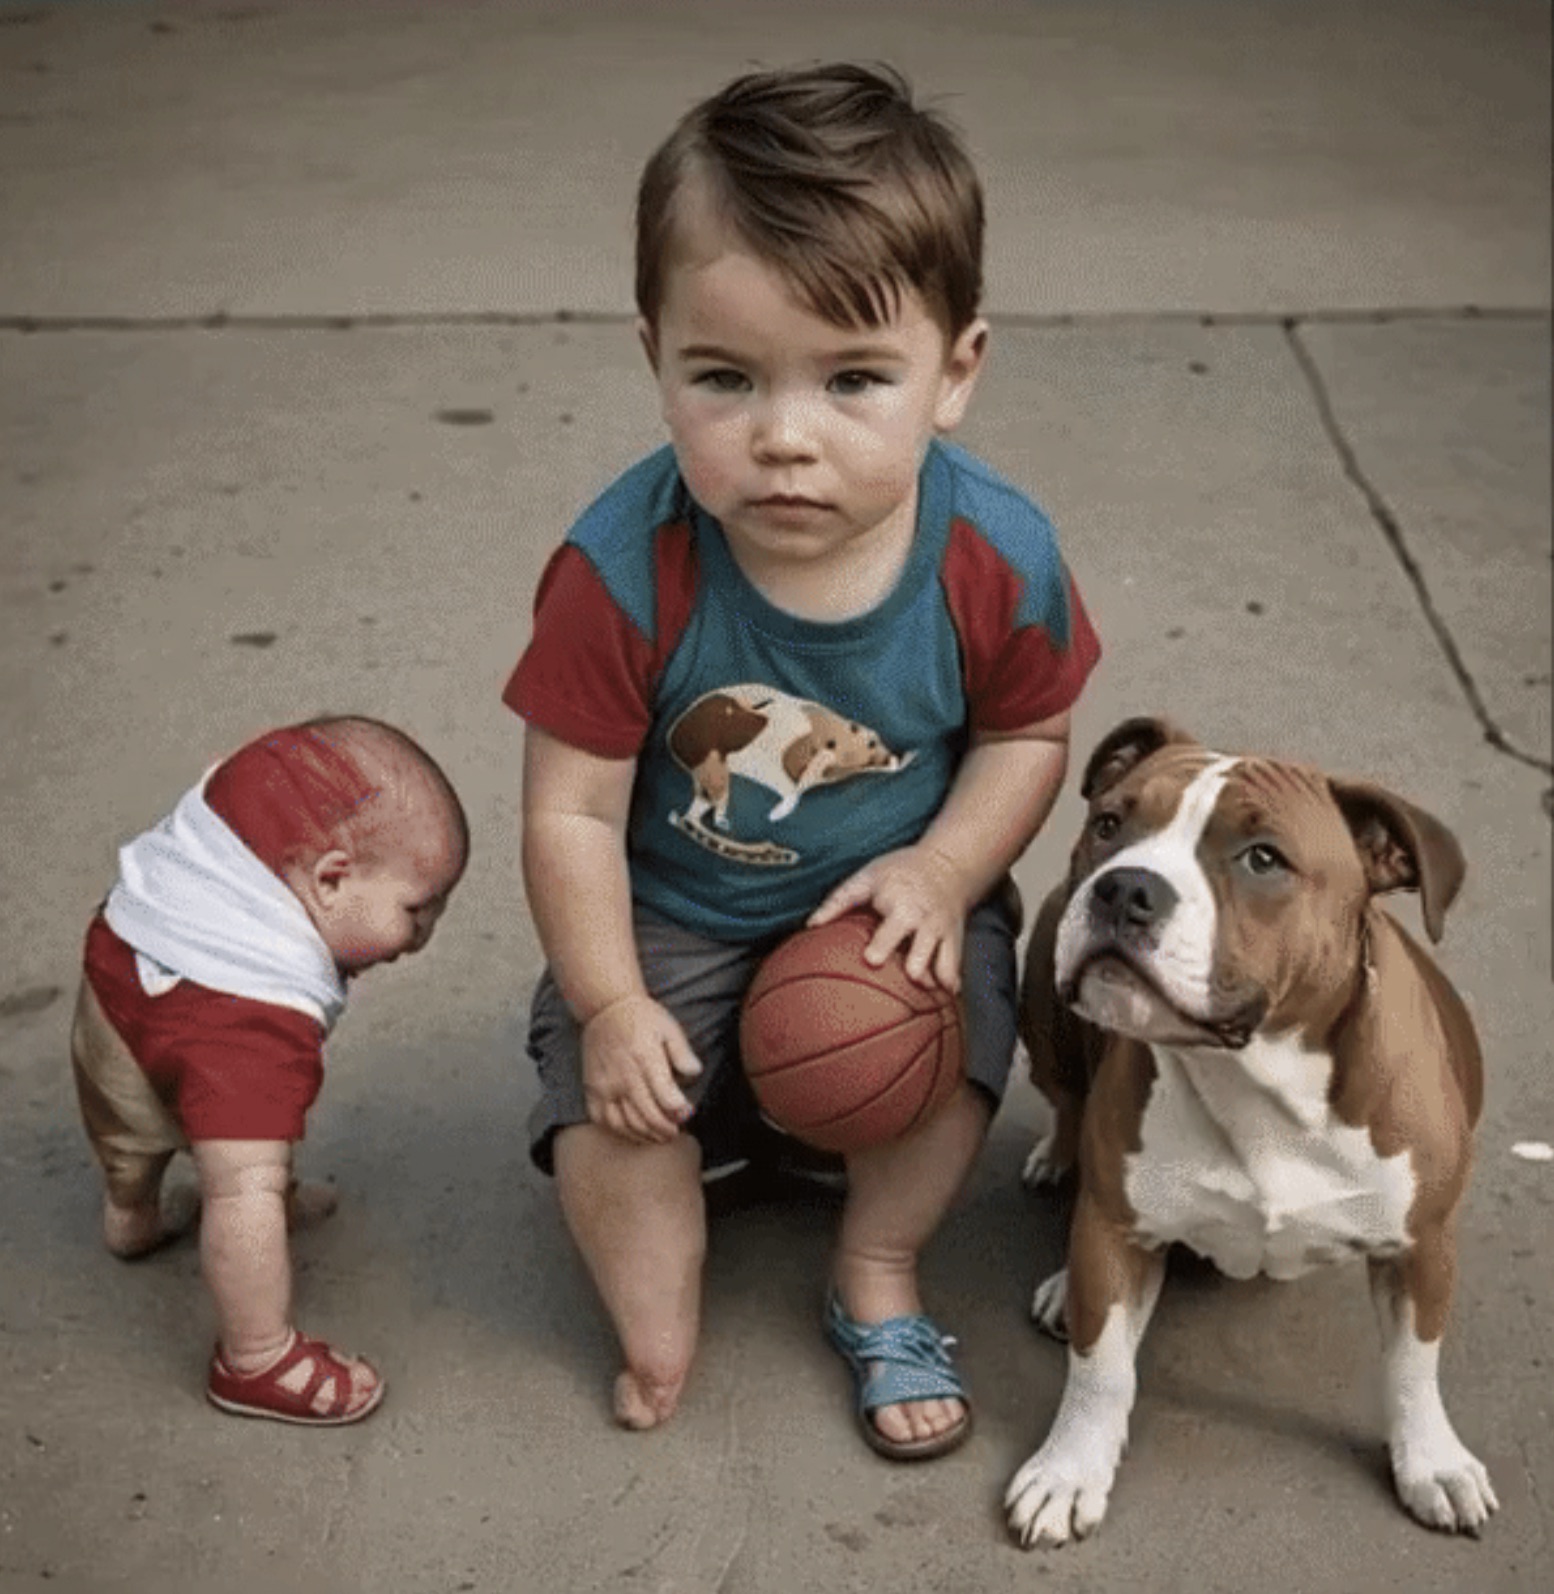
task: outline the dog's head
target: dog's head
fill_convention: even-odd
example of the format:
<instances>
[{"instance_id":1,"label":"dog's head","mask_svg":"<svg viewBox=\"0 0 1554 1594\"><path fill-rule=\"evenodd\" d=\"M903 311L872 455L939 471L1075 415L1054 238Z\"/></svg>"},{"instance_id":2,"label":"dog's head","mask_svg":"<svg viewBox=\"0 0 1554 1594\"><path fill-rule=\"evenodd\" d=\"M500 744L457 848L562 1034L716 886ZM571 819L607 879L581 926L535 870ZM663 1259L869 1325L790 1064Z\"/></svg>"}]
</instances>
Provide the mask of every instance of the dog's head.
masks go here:
<instances>
[{"instance_id":1,"label":"dog's head","mask_svg":"<svg viewBox=\"0 0 1554 1594\"><path fill-rule=\"evenodd\" d=\"M1434 941L1464 876L1463 858L1454 837L1439 821L1377 785L1331 777L1302 764L1212 752L1166 719L1126 720L1102 740L1088 762L1080 788L1090 812L1071 859L1068 902L1058 928L1054 971L1060 996L1094 1024L1149 1042L1240 1048L1258 1031L1277 1032L1336 1018L1363 974L1365 914L1372 896L1392 890L1419 890L1426 929Z\"/></svg>"}]
</instances>

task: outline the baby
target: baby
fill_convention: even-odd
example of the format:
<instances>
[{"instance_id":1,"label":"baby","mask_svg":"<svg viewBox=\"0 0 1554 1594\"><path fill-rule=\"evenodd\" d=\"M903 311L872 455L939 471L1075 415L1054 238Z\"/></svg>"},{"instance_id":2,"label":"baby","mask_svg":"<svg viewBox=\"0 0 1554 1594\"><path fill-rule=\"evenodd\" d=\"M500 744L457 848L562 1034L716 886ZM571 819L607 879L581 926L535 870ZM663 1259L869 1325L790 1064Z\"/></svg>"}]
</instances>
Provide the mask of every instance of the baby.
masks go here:
<instances>
[{"instance_id":1,"label":"baby","mask_svg":"<svg viewBox=\"0 0 1554 1594\"><path fill-rule=\"evenodd\" d=\"M180 1232L161 1205L162 1178L175 1151L190 1150L200 1186L200 1258L220 1326L206 1396L225 1412L304 1424L337 1425L361 1420L379 1405L386 1386L371 1366L299 1333L292 1322L288 1226L328 1215L335 1201L327 1187L298 1185L291 1175L292 1148L322 1081L322 1043L346 1004L346 980L426 945L467 860L469 829L457 795L435 762L403 732L366 718L334 718L283 728L248 743L187 792L170 816L120 850L120 876L88 930L71 1053L84 1124L105 1178L104 1239L118 1257L142 1257Z\"/></svg>"}]
</instances>

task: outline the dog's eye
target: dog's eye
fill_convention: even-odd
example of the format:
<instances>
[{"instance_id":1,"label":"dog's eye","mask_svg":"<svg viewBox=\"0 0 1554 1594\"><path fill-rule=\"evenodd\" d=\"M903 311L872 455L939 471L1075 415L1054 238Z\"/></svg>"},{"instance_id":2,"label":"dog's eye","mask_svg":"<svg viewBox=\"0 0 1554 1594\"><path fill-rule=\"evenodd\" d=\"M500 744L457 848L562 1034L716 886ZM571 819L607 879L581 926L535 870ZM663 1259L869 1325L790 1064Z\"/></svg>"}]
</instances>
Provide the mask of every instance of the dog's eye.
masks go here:
<instances>
[{"instance_id":1,"label":"dog's eye","mask_svg":"<svg viewBox=\"0 0 1554 1594\"><path fill-rule=\"evenodd\" d=\"M1265 876L1289 868L1288 862L1277 848L1267 843L1257 843L1246 849L1242 856L1248 870L1255 875Z\"/></svg>"},{"instance_id":2,"label":"dog's eye","mask_svg":"<svg viewBox=\"0 0 1554 1594\"><path fill-rule=\"evenodd\" d=\"M1121 829L1122 821L1116 813L1109 811L1101 811L1094 816L1091 822L1092 834L1100 841L1108 841L1114 838Z\"/></svg>"}]
</instances>

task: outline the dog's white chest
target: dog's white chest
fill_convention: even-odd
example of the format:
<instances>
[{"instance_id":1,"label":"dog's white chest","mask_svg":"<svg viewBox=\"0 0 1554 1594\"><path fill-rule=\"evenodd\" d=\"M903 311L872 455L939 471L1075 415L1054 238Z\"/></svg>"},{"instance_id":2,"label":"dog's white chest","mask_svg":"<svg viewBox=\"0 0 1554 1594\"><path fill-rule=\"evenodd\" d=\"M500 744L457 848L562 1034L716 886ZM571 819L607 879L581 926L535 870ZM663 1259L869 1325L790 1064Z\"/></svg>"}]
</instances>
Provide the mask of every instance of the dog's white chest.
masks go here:
<instances>
[{"instance_id":1,"label":"dog's white chest","mask_svg":"<svg viewBox=\"0 0 1554 1594\"><path fill-rule=\"evenodd\" d=\"M1257 1041L1235 1054L1209 1049L1153 1049L1157 1075L1141 1124L1141 1150L1125 1157L1125 1189L1137 1217L1136 1236L1144 1245L1184 1242L1232 1277L1292 1278L1322 1264L1362 1254L1395 1254L1407 1245L1406 1219L1414 1199L1415 1181L1407 1152L1381 1158L1366 1129L1347 1126L1334 1117L1327 1101L1332 1059L1287 1042Z\"/></svg>"}]
</instances>

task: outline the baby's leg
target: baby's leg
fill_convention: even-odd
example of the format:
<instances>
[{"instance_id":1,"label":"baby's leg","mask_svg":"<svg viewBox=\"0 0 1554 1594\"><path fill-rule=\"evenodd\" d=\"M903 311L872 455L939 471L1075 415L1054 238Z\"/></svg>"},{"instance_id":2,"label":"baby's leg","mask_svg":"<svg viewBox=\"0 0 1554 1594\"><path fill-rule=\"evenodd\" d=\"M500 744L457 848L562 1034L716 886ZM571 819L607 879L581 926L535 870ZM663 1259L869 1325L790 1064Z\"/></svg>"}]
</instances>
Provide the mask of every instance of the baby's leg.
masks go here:
<instances>
[{"instance_id":1,"label":"baby's leg","mask_svg":"<svg viewBox=\"0 0 1554 1594\"><path fill-rule=\"evenodd\" d=\"M200 1218L201 1202L198 1192L189 1188L176 1188L163 1197L162 1184L172 1152L149 1157L117 1155L106 1168L103 1216L105 1244L112 1253L124 1259L139 1258L193 1232ZM291 1232L305 1231L327 1220L338 1207L338 1191L326 1182L291 1180L286 1195L286 1225Z\"/></svg>"},{"instance_id":2,"label":"baby's leg","mask_svg":"<svg viewBox=\"0 0 1554 1594\"><path fill-rule=\"evenodd\" d=\"M626 1364L615 1385L614 1415L623 1427L648 1430L671 1417L677 1405L691 1364L699 1328L701 1273L706 1247L705 1208L700 1179L700 1145L686 1133L665 1144L635 1145L590 1122L563 1129L555 1139L555 1173L564 1216L617 1332Z\"/></svg>"},{"instance_id":3,"label":"baby's leg","mask_svg":"<svg viewBox=\"0 0 1554 1594\"><path fill-rule=\"evenodd\" d=\"M173 1153L104 1155L99 1153L104 1171L103 1231L105 1244L114 1255L127 1259L143 1256L190 1231L198 1215L198 1202L187 1192L182 1203L163 1210L161 1192L164 1175Z\"/></svg>"},{"instance_id":4,"label":"baby's leg","mask_svg":"<svg viewBox=\"0 0 1554 1594\"><path fill-rule=\"evenodd\" d=\"M194 1142L193 1151L205 1207L200 1236L203 1273L217 1312L220 1357L234 1373L256 1377L282 1360L292 1344L292 1276L287 1237L287 1194L290 1181L290 1146L285 1142L219 1140ZM347 1410L362 1410L379 1385L375 1370L365 1361L341 1358L350 1369L352 1388ZM314 1370L310 1357L281 1376L280 1383L299 1394ZM332 1377L316 1392L315 1409L327 1410L335 1393Z\"/></svg>"},{"instance_id":5,"label":"baby's leg","mask_svg":"<svg viewBox=\"0 0 1554 1594\"><path fill-rule=\"evenodd\" d=\"M70 1036L72 1068L84 1128L104 1179L103 1234L108 1250L125 1259L142 1256L191 1229L199 1208L191 1193L164 1212L161 1202L162 1180L175 1149L184 1144L182 1133L104 1012L88 979L82 978Z\"/></svg>"}]
</instances>

